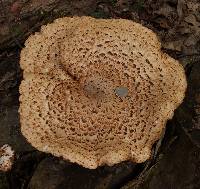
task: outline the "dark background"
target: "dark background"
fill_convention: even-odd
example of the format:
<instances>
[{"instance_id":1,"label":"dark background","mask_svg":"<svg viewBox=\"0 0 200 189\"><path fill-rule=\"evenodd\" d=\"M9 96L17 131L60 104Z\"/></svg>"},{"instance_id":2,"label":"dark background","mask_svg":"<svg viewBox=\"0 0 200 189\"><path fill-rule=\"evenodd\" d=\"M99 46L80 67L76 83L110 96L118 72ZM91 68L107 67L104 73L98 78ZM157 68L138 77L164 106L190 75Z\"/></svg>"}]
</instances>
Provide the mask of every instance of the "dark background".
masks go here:
<instances>
[{"instance_id":1,"label":"dark background","mask_svg":"<svg viewBox=\"0 0 200 189\"><path fill-rule=\"evenodd\" d=\"M67 0L0 0L0 146L7 144L11 145L15 151L15 157L14 164L11 170L5 173L0 172L0 189L69 189L111 189L115 188L132 189L200 189L200 0L106 0L102 1L90 0L75 0L71 1ZM179 61L184 67L186 72L188 83L188 87L185 100L182 104L175 112L173 119L168 121L165 134L154 146L151 159L144 163L140 164L134 164L130 162L124 162L111 167L106 166L93 170L86 169L58 158L53 157L49 154L45 154L36 150L28 144L21 134L18 114L19 100L18 88L22 77L22 73L19 66L19 60L20 52L27 37L36 31L39 31L41 25L52 22L56 18L75 15L79 16L86 15L98 18L124 18L138 22L151 29L159 36L162 43L163 50Z\"/></svg>"}]
</instances>

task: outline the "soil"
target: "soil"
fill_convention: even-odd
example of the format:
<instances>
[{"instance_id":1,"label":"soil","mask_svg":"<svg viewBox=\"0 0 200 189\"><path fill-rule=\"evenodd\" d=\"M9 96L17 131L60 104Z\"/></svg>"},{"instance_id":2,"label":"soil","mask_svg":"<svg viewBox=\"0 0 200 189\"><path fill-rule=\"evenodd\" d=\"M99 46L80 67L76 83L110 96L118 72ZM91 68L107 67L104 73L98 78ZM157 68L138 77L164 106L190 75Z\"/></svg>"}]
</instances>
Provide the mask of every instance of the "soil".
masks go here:
<instances>
[{"instance_id":1,"label":"soil","mask_svg":"<svg viewBox=\"0 0 200 189\"><path fill-rule=\"evenodd\" d=\"M119 189L117 188L129 189L200 189L200 183L200 81L200 4L199 0L101 0L33 0L0 0L0 147L5 144L9 144L14 149L15 153L14 163L12 169L7 172L0 172L0 189L68 189L66 188L75 189ZM130 162L123 162L112 167L106 166L101 167L95 170L89 170L77 165L38 151L29 144L21 134L19 120L18 111L19 103L18 99L19 95L18 88L22 77L22 73L19 66L19 56L25 40L33 33L40 30L41 25L52 22L56 18L75 15L78 16L86 15L98 18L124 18L138 22L151 29L159 36L161 41L163 50L179 61L184 67L186 72L188 83L188 87L185 99L181 106L176 110L173 119L168 121L164 135L153 147L151 159L141 164L134 164Z\"/></svg>"}]
</instances>

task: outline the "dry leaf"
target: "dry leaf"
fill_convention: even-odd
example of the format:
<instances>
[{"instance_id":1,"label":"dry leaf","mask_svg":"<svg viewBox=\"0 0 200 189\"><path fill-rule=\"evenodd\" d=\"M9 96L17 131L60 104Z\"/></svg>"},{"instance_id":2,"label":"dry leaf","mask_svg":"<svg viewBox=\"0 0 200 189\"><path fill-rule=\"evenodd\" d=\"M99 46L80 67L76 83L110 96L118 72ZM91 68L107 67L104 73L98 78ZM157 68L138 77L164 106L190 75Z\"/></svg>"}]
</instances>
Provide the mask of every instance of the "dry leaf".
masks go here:
<instances>
[{"instance_id":1,"label":"dry leaf","mask_svg":"<svg viewBox=\"0 0 200 189\"><path fill-rule=\"evenodd\" d=\"M153 13L155 13L159 15L166 16L164 17L169 17L172 12L173 14L174 10L171 6L170 6L166 4L164 4L163 7L162 7L158 10Z\"/></svg>"},{"instance_id":2,"label":"dry leaf","mask_svg":"<svg viewBox=\"0 0 200 189\"><path fill-rule=\"evenodd\" d=\"M193 14L189 14L186 18L185 16L185 20L184 18L185 22L189 23L193 25L196 25L197 22L195 16Z\"/></svg>"},{"instance_id":3,"label":"dry leaf","mask_svg":"<svg viewBox=\"0 0 200 189\"><path fill-rule=\"evenodd\" d=\"M163 43L163 47L166 49L178 51L181 51L183 43L183 40L179 40L175 41L167 42Z\"/></svg>"},{"instance_id":4,"label":"dry leaf","mask_svg":"<svg viewBox=\"0 0 200 189\"><path fill-rule=\"evenodd\" d=\"M187 22L189 24L191 24L191 26L189 26L193 31L196 36L199 36L200 34L200 22L197 21L195 16L191 14L189 15L184 19L186 23Z\"/></svg>"},{"instance_id":5,"label":"dry leaf","mask_svg":"<svg viewBox=\"0 0 200 189\"><path fill-rule=\"evenodd\" d=\"M188 46L195 45L197 42L197 36L196 36L193 34L192 34L184 41L184 45Z\"/></svg>"}]
</instances>

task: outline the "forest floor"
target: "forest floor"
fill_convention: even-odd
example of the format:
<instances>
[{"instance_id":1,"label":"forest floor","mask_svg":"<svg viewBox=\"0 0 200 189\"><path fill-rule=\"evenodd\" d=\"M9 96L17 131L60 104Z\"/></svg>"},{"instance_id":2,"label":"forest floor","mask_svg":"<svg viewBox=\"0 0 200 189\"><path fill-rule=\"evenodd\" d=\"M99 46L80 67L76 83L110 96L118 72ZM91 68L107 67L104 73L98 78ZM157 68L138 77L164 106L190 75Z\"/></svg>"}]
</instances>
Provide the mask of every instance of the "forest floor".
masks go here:
<instances>
[{"instance_id":1,"label":"forest floor","mask_svg":"<svg viewBox=\"0 0 200 189\"><path fill-rule=\"evenodd\" d=\"M7 172L0 172L0 189L68 189L113 189L117 188L130 189L200 189L200 72L200 0L83 0L0 0L0 147L5 144L9 144L15 150L15 157L13 166L11 170ZM130 162L123 162L112 167L104 166L94 170L89 170L77 165L38 151L31 146L24 138L21 134L18 114L19 102L19 94L18 90L22 77L22 73L19 66L19 56L25 40L33 33L40 30L40 26L51 22L56 18L67 16L84 16L100 18L122 18L131 20L140 23L154 31L159 37L162 44L162 50L181 62L184 67L187 75L188 87L185 99L181 106L176 110L173 119L168 121L164 137L153 146L151 159L141 164L134 164Z\"/></svg>"}]
</instances>

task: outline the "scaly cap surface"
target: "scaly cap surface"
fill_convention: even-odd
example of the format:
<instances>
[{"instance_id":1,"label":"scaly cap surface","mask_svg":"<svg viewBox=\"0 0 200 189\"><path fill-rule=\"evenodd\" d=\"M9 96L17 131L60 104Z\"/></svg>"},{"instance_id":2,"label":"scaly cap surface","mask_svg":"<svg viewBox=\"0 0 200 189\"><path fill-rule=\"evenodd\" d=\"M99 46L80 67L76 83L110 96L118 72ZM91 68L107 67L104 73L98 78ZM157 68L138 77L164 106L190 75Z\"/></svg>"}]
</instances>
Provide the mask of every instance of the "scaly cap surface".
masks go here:
<instances>
[{"instance_id":1,"label":"scaly cap surface","mask_svg":"<svg viewBox=\"0 0 200 189\"><path fill-rule=\"evenodd\" d=\"M138 163L143 162L150 157L152 145L160 137L167 120L172 118L174 110L182 102L186 88L186 82L184 70L178 62L161 51L160 43L153 32L139 24L131 21L120 19L96 19L88 17L79 17L69 18L56 19L54 23L43 26L40 32L29 37L21 54L20 64L25 76L20 87L20 111L21 131L30 143L39 150L51 153L92 169L104 164L111 165L127 160L131 160Z\"/></svg>"}]
</instances>

